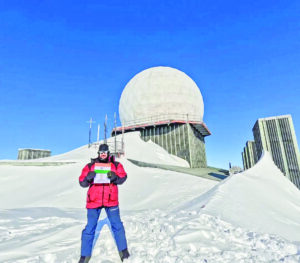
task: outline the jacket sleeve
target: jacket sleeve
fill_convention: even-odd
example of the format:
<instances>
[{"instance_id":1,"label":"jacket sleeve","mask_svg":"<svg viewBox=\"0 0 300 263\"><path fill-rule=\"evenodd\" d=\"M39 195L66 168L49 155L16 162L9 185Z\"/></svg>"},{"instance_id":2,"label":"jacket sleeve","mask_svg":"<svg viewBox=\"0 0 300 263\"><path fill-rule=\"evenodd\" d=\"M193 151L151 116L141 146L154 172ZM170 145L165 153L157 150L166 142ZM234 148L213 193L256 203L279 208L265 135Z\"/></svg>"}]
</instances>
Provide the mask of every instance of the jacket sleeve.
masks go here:
<instances>
[{"instance_id":1,"label":"jacket sleeve","mask_svg":"<svg viewBox=\"0 0 300 263\"><path fill-rule=\"evenodd\" d=\"M122 164L120 163L119 163L116 169L117 180L113 182L115 183L114 184L118 185L122 184L126 181L127 177L127 175Z\"/></svg>"},{"instance_id":2,"label":"jacket sleeve","mask_svg":"<svg viewBox=\"0 0 300 263\"><path fill-rule=\"evenodd\" d=\"M79 182L80 186L85 187L87 187L91 184L87 181L86 177L88 173L90 170L88 165L86 165L83 169L81 174L79 178Z\"/></svg>"}]
</instances>

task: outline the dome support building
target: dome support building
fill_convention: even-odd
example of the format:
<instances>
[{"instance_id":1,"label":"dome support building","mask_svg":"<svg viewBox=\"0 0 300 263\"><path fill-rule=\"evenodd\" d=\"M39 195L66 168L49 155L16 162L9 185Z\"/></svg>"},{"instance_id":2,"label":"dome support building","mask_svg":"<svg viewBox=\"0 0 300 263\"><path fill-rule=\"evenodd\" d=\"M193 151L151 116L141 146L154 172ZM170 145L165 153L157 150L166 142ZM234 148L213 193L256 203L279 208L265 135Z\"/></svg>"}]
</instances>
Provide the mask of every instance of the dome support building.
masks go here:
<instances>
[{"instance_id":1,"label":"dome support building","mask_svg":"<svg viewBox=\"0 0 300 263\"><path fill-rule=\"evenodd\" d=\"M140 131L141 137L144 141L150 140L162 147L170 153L188 161L192 168L203 167L207 167L204 137L211 134L204 122L202 121L204 109L202 96L199 89L193 80L184 73L176 69L167 67L155 67L142 71L129 81L122 93L119 106L119 115L121 120L122 126L113 130L112 135L124 132L136 131Z\"/></svg>"}]
</instances>

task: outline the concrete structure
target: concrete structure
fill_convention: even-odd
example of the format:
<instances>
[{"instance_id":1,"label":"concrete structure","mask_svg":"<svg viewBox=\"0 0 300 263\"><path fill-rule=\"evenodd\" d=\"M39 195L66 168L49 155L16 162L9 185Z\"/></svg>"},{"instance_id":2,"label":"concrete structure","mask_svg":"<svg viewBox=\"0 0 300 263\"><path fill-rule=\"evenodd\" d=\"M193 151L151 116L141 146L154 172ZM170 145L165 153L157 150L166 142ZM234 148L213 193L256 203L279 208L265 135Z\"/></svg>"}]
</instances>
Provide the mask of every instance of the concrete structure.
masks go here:
<instances>
[{"instance_id":1,"label":"concrete structure","mask_svg":"<svg viewBox=\"0 0 300 263\"><path fill-rule=\"evenodd\" d=\"M113 130L112 134L118 134L122 132L140 131L142 139L146 141L151 140L164 148L170 153L178 156L187 160L192 168L207 166L204 137L211 134L203 121L204 108L203 99L200 91L195 82L188 76L184 73L176 69L168 67L155 67L140 72L129 81L122 93L119 105L119 114L122 126Z\"/></svg>"},{"instance_id":2,"label":"concrete structure","mask_svg":"<svg viewBox=\"0 0 300 263\"><path fill-rule=\"evenodd\" d=\"M165 122L156 122L138 126L134 126L124 127L124 132L136 131L140 131L142 139L146 141L150 140L159 145L165 149L171 154L175 155L182 158L186 160L190 163L191 168L203 167L207 167L207 163L205 151L205 144L204 137L210 134L208 130L205 130L204 126L200 123L190 122L186 122L178 120L170 120ZM116 133L119 134L122 132L122 127L116 128Z\"/></svg>"},{"instance_id":3,"label":"concrete structure","mask_svg":"<svg viewBox=\"0 0 300 263\"><path fill-rule=\"evenodd\" d=\"M253 127L253 131L256 147L258 159L261 157L263 151L265 150L271 153L274 162L285 175L300 189L300 155L295 132L291 115L285 115L281 116L278 116L266 118L258 119Z\"/></svg>"},{"instance_id":4,"label":"concrete structure","mask_svg":"<svg viewBox=\"0 0 300 263\"><path fill-rule=\"evenodd\" d=\"M247 141L243 151L242 153L243 163L244 170L251 168L257 161L257 156L255 142L253 141Z\"/></svg>"},{"instance_id":5,"label":"concrete structure","mask_svg":"<svg viewBox=\"0 0 300 263\"><path fill-rule=\"evenodd\" d=\"M35 159L47 157L51 156L51 152L50 150L32 149L19 149L18 152L18 160L22 160Z\"/></svg>"},{"instance_id":6,"label":"concrete structure","mask_svg":"<svg viewBox=\"0 0 300 263\"><path fill-rule=\"evenodd\" d=\"M229 174L232 175L233 174L237 174L243 171L243 169L241 167L237 166L232 166L229 170Z\"/></svg>"}]
</instances>

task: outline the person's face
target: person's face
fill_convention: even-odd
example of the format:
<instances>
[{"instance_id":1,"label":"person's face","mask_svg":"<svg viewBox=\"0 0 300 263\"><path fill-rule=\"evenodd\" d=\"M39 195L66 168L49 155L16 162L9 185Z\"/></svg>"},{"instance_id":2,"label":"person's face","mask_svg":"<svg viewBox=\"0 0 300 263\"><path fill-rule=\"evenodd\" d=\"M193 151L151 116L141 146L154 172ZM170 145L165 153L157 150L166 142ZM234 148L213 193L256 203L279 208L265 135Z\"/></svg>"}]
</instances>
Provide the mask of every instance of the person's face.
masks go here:
<instances>
[{"instance_id":1,"label":"person's face","mask_svg":"<svg viewBox=\"0 0 300 263\"><path fill-rule=\"evenodd\" d=\"M100 151L99 154L100 159L106 159L108 156L108 151Z\"/></svg>"}]
</instances>

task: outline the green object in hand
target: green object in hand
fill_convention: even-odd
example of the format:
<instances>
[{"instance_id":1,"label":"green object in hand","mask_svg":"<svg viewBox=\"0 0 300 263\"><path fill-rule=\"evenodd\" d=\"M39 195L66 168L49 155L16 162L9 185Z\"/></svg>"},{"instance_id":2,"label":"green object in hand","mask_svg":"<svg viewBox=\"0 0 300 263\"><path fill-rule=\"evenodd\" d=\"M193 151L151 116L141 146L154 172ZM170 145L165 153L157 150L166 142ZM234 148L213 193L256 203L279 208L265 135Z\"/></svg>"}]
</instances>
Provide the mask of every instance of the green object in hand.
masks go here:
<instances>
[{"instance_id":1,"label":"green object in hand","mask_svg":"<svg viewBox=\"0 0 300 263\"><path fill-rule=\"evenodd\" d=\"M116 174L114 172L110 171L107 173L107 177L110 178L114 175L112 174Z\"/></svg>"},{"instance_id":2,"label":"green object in hand","mask_svg":"<svg viewBox=\"0 0 300 263\"><path fill-rule=\"evenodd\" d=\"M111 182L115 182L117 180L117 176L115 172L111 171L110 170L107 174L107 176L110 180Z\"/></svg>"}]
</instances>

